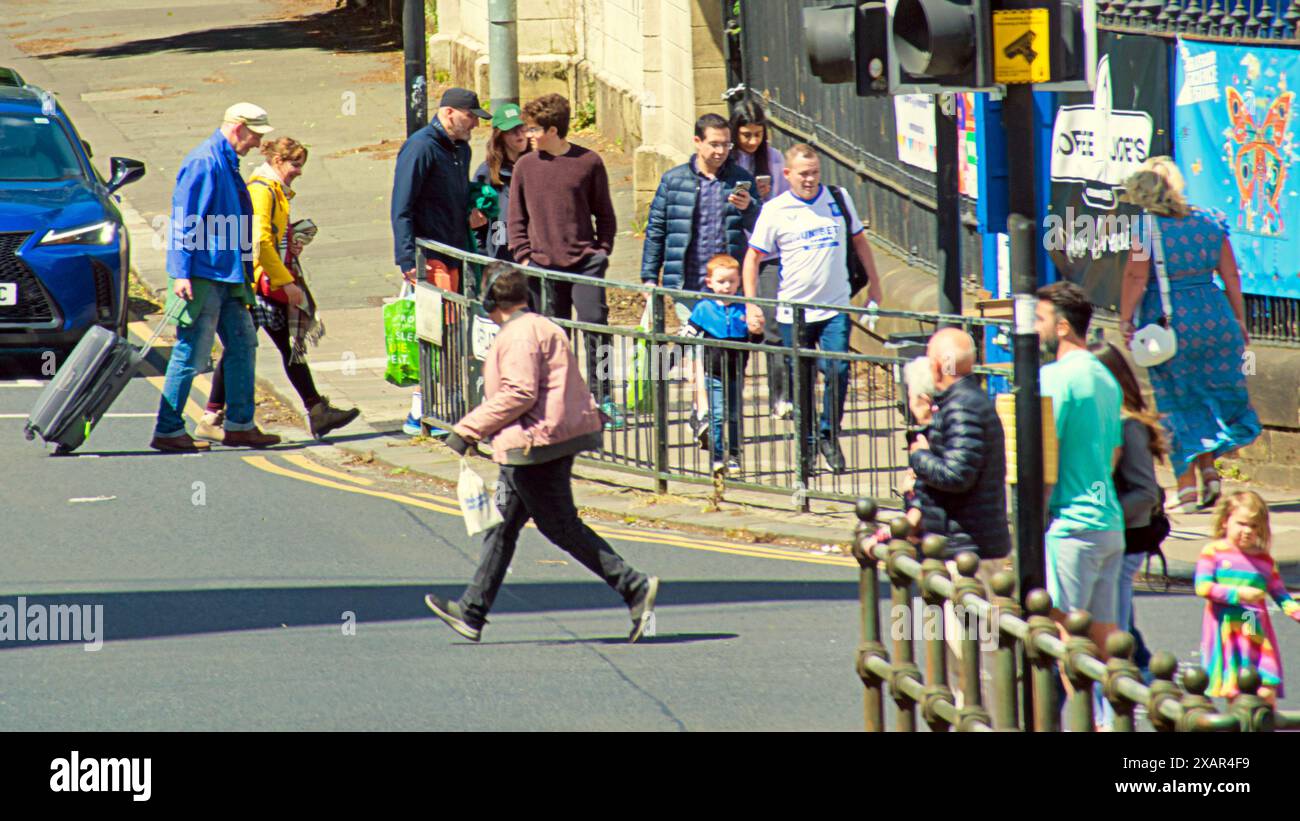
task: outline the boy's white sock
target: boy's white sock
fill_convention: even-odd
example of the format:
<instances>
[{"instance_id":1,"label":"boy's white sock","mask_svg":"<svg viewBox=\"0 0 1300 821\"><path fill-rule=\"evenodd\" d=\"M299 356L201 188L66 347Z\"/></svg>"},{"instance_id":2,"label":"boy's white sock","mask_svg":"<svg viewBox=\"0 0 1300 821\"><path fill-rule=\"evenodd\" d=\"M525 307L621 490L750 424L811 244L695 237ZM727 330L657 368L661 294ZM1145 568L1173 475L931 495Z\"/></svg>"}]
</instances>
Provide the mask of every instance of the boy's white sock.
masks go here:
<instances>
[{"instance_id":1,"label":"boy's white sock","mask_svg":"<svg viewBox=\"0 0 1300 821\"><path fill-rule=\"evenodd\" d=\"M412 394L412 401L410 415L412 418L419 419L422 415L422 395L421 391L417 389Z\"/></svg>"}]
</instances>

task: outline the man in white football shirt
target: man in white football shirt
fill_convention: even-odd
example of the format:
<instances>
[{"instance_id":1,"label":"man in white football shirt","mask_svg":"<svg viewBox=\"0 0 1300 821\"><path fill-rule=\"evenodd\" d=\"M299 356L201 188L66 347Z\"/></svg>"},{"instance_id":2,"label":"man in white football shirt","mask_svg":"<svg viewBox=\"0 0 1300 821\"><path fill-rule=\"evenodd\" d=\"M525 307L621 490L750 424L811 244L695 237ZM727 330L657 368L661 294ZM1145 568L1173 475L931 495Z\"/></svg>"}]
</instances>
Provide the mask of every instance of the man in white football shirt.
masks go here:
<instances>
[{"instance_id":1,"label":"man in white football shirt","mask_svg":"<svg viewBox=\"0 0 1300 821\"><path fill-rule=\"evenodd\" d=\"M809 145L795 144L786 153L785 176L792 189L764 204L754 229L744 263L743 278L745 296L758 297L759 264L767 257L780 256L781 268L777 299L783 302L848 306L852 303L847 254L850 244L869 277L868 296L879 305L882 301L881 284L863 226L847 191L834 192L821 184L820 160ZM799 398L808 474L815 469L818 450L825 457L832 471L839 474L848 470L838 441L848 384L847 361L819 359L817 365L826 380L820 423L815 425L815 376L812 359L800 358L802 389ZM847 315L834 309L804 309L804 326L797 347L832 352L848 351L849 324ZM784 345L790 346L794 340L794 307L786 305L778 309L776 317ZM761 333L764 321L760 308L748 306L750 332Z\"/></svg>"}]
</instances>

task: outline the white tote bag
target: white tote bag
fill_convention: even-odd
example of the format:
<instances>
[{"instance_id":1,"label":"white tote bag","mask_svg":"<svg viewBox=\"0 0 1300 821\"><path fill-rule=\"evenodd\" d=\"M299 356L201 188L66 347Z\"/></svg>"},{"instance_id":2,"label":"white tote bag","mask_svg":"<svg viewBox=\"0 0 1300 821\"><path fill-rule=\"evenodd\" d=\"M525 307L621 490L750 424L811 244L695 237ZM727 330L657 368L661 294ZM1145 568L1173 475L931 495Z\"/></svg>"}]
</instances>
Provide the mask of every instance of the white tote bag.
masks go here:
<instances>
[{"instance_id":1,"label":"white tote bag","mask_svg":"<svg viewBox=\"0 0 1300 821\"><path fill-rule=\"evenodd\" d=\"M492 497L488 492L484 480L470 467L468 458L461 457L461 470L458 485L458 496L468 534L472 536L489 529L503 522L503 518L496 506Z\"/></svg>"}]
</instances>

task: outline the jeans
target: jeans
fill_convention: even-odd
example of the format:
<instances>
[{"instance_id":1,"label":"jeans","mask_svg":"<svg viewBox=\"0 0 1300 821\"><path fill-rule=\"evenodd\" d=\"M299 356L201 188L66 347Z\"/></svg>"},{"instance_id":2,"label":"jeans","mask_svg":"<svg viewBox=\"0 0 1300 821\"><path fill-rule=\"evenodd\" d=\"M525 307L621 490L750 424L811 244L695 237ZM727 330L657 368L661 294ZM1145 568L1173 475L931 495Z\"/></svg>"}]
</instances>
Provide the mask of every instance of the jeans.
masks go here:
<instances>
[{"instance_id":1,"label":"jeans","mask_svg":"<svg viewBox=\"0 0 1300 821\"><path fill-rule=\"evenodd\" d=\"M593 286L546 280L545 311L542 298L543 280L537 277L529 277L530 300L532 309L545 316L568 320L576 313L576 321L600 325L608 325L608 309L604 284ZM613 337L608 334L581 332L586 359L588 387L599 402L612 394L612 378L598 379L599 346L603 345L612 346ZM610 262L607 255L599 253L578 265L568 268L551 268L556 271L604 280Z\"/></svg>"},{"instance_id":2,"label":"jeans","mask_svg":"<svg viewBox=\"0 0 1300 821\"><path fill-rule=\"evenodd\" d=\"M502 584L516 550L518 535L530 518L534 520L540 532L614 589L629 607L648 582L647 577L628 566L608 543L581 521L573 499L571 477L574 455L537 465L502 466L495 494L495 502L504 521L484 534L481 560L473 580L458 601L469 623L480 626L484 623Z\"/></svg>"},{"instance_id":3,"label":"jeans","mask_svg":"<svg viewBox=\"0 0 1300 821\"><path fill-rule=\"evenodd\" d=\"M224 380L228 394L225 431L244 431L254 429L254 380L256 333L249 311L240 297L242 286L213 283L195 321L188 326L177 326L177 340L169 359L155 430L157 437L174 437L185 433L184 411L198 367L207 363L215 333L223 343Z\"/></svg>"},{"instance_id":4,"label":"jeans","mask_svg":"<svg viewBox=\"0 0 1300 821\"><path fill-rule=\"evenodd\" d=\"M321 401L309 367L305 362L291 363L292 347L288 329L287 324L276 331L266 327L266 332L280 353L285 372L308 412ZM212 388L206 410L213 411L223 408L226 402L225 379L225 369L226 357L223 353L222 359L218 361L212 379Z\"/></svg>"},{"instance_id":5,"label":"jeans","mask_svg":"<svg viewBox=\"0 0 1300 821\"><path fill-rule=\"evenodd\" d=\"M1119 593L1117 629L1129 631L1134 634L1135 640L1140 641L1140 635L1136 633L1134 626L1133 594L1134 576L1148 556L1144 553L1124 554L1119 585ZM1101 724L1108 726L1113 724L1115 713L1109 701L1103 696L1101 685L1094 685L1094 708ZM1145 667L1137 660L1135 652L1134 662L1141 668Z\"/></svg>"},{"instance_id":6,"label":"jeans","mask_svg":"<svg viewBox=\"0 0 1300 821\"><path fill-rule=\"evenodd\" d=\"M738 458L740 454L741 438L741 416L743 405L744 365L742 361L738 369L732 360L741 358L729 356L740 352L716 350L705 354L707 362L711 356L726 362L726 367L705 368L705 382L708 393L710 432L710 443L713 462L723 460L723 420L725 415L727 426L727 455Z\"/></svg>"},{"instance_id":7,"label":"jeans","mask_svg":"<svg viewBox=\"0 0 1300 821\"><path fill-rule=\"evenodd\" d=\"M834 441L839 436L844 410L849 379L848 364L845 360L818 359L815 366L825 378L823 403L818 431L821 438ZM837 314L833 319L806 324L797 348L808 350L816 348L830 352L848 352L849 326L847 314ZM816 446L813 423L815 403L816 377L813 359L801 357L797 360L802 382L801 396L795 398L801 409L802 416L801 433L812 449ZM794 343L794 324L780 323L782 345L789 347Z\"/></svg>"}]
</instances>

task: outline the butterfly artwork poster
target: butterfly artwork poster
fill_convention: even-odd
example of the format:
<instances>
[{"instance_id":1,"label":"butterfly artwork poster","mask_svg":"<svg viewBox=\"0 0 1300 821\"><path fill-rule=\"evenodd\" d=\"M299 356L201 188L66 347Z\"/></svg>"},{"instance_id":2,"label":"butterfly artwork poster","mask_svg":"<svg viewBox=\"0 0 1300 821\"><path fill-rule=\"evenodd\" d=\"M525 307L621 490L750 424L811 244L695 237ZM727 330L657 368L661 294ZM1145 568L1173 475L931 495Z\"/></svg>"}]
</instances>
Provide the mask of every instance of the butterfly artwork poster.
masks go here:
<instances>
[{"instance_id":1,"label":"butterfly artwork poster","mask_svg":"<svg viewBox=\"0 0 1300 821\"><path fill-rule=\"evenodd\" d=\"M1187 181L1187 198L1192 205L1226 214L1245 293L1300 299L1300 170L1295 118L1296 91L1300 89L1300 50L1238 46L1178 39L1174 107L1175 158Z\"/></svg>"}]
</instances>

